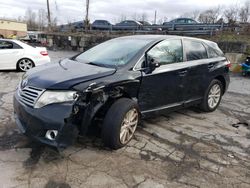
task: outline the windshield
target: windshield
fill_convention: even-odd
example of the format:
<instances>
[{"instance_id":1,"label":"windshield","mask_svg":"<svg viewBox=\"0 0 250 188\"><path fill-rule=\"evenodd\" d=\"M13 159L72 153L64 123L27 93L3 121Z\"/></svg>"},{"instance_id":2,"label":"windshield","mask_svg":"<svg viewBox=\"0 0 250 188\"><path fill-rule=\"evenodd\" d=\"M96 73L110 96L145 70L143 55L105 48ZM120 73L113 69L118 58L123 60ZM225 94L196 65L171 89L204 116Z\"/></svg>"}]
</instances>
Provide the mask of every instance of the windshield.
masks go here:
<instances>
[{"instance_id":1,"label":"windshield","mask_svg":"<svg viewBox=\"0 0 250 188\"><path fill-rule=\"evenodd\" d=\"M148 44L152 40L144 39L125 39L120 38L118 39L114 39L100 44L92 48L87 51L76 57L76 61L78 61L84 63L89 63L102 66L116 66L114 67L126 65L140 50Z\"/></svg>"}]
</instances>

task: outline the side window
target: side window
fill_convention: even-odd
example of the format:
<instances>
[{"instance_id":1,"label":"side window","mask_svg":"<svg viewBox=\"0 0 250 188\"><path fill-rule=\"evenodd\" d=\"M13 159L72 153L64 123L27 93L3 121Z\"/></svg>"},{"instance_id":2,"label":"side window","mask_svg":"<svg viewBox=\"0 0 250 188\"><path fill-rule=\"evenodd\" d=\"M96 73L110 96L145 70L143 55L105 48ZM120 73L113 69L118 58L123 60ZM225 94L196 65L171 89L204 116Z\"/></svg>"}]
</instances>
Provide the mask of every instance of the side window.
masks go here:
<instances>
[{"instance_id":1,"label":"side window","mask_svg":"<svg viewBox=\"0 0 250 188\"><path fill-rule=\"evenodd\" d=\"M218 53L215 51L217 50L215 50L211 47L207 46L208 57L211 58L219 57Z\"/></svg>"},{"instance_id":2,"label":"side window","mask_svg":"<svg viewBox=\"0 0 250 188\"><path fill-rule=\"evenodd\" d=\"M201 59L205 59L208 58L206 49L202 43L197 41L188 40L184 40L184 44L185 48L187 61L197 60Z\"/></svg>"},{"instance_id":3,"label":"side window","mask_svg":"<svg viewBox=\"0 0 250 188\"><path fill-rule=\"evenodd\" d=\"M186 20L184 19L178 19L178 23L186 23Z\"/></svg>"},{"instance_id":4,"label":"side window","mask_svg":"<svg viewBox=\"0 0 250 188\"><path fill-rule=\"evenodd\" d=\"M182 62L183 60L183 49L181 40L166 40L159 43L150 50L147 54L148 55L153 58L162 65L179 62Z\"/></svg>"},{"instance_id":5,"label":"side window","mask_svg":"<svg viewBox=\"0 0 250 188\"><path fill-rule=\"evenodd\" d=\"M11 42L5 41L0 41L0 49L13 49L13 44Z\"/></svg>"},{"instance_id":6,"label":"side window","mask_svg":"<svg viewBox=\"0 0 250 188\"><path fill-rule=\"evenodd\" d=\"M13 49L22 49L22 47L16 43L14 42L12 42L13 46Z\"/></svg>"}]
</instances>

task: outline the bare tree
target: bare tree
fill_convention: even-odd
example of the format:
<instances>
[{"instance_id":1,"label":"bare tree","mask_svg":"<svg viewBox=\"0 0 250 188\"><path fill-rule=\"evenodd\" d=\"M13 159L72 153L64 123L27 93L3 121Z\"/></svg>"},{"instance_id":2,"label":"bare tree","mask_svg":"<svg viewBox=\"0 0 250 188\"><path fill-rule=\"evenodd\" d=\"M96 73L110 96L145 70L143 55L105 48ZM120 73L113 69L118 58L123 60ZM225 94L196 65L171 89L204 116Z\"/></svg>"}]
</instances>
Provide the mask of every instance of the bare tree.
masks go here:
<instances>
[{"instance_id":1,"label":"bare tree","mask_svg":"<svg viewBox=\"0 0 250 188\"><path fill-rule=\"evenodd\" d=\"M28 8L25 13L25 15L24 20L25 20L27 24L28 30L35 30L37 29L36 18L36 12L34 12L30 9L32 8Z\"/></svg>"},{"instance_id":2,"label":"bare tree","mask_svg":"<svg viewBox=\"0 0 250 188\"><path fill-rule=\"evenodd\" d=\"M135 13L130 17L134 20L138 20L138 16L137 13Z\"/></svg>"},{"instance_id":3,"label":"bare tree","mask_svg":"<svg viewBox=\"0 0 250 188\"><path fill-rule=\"evenodd\" d=\"M147 21L148 19L148 17L146 13L142 13L141 17L139 18L141 22L142 21Z\"/></svg>"},{"instance_id":4,"label":"bare tree","mask_svg":"<svg viewBox=\"0 0 250 188\"><path fill-rule=\"evenodd\" d=\"M216 23L220 14L221 7L219 5L218 7L211 9L209 9L205 11L200 14L198 20L203 23Z\"/></svg>"},{"instance_id":5,"label":"bare tree","mask_svg":"<svg viewBox=\"0 0 250 188\"><path fill-rule=\"evenodd\" d=\"M127 15L121 14L119 20L119 22L125 21L127 17L125 16Z\"/></svg>"},{"instance_id":6,"label":"bare tree","mask_svg":"<svg viewBox=\"0 0 250 188\"><path fill-rule=\"evenodd\" d=\"M247 0L243 6L242 5L239 11L239 17L240 21L245 23L248 22L250 15L250 0L248 0L248 2Z\"/></svg>"},{"instance_id":7,"label":"bare tree","mask_svg":"<svg viewBox=\"0 0 250 188\"><path fill-rule=\"evenodd\" d=\"M187 12L180 16L181 17L192 18L190 19L198 20L198 19L200 15L200 11L198 10L194 10L196 11L188 12Z\"/></svg>"},{"instance_id":8,"label":"bare tree","mask_svg":"<svg viewBox=\"0 0 250 188\"><path fill-rule=\"evenodd\" d=\"M237 21L238 13L238 7L236 6L231 6L227 8L226 8L223 13L227 23L232 24L233 24Z\"/></svg>"},{"instance_id":9,"label":"bare tree","mask_svg":"<svg viewBox=\"0 0 250 188\"><path fill-rule=\"evenodd\" d=\"M42 31L45 29L47 21L46 22L47 18L46 20L47 15L45 10L43 9L39 9L38 12L38 24L37 22L39 30Z\"/></svg>"}]
</instances>

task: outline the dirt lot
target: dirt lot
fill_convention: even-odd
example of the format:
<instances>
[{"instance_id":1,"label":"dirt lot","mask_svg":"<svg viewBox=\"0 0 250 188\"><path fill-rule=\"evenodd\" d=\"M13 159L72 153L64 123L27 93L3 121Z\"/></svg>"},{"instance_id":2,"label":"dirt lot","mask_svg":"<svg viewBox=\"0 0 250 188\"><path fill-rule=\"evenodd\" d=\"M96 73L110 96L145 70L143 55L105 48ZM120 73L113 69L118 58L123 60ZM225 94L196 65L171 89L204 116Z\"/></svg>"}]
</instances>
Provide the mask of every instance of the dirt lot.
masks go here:
<instances>
[{"instance_id":1,"label":"dirt lot","mask_svg":"<svg viewBox=\"0 0 250 188\"><path fill-rule=\"evenodd\" d=\"M47 147L30 142L23 136L19 134L13 119L12 97L16 86L23 73L11 71L1 71L0 76L0 174L0 187L43 187L47 188L52 187L62 188L77 187L146 187L151 188L172 187L250 187L250 78L233 75L229 90L225 95L218 110L212 113L203 113L194 108L183 110L155 118L143 121L143 127L139 127L135 137L126 148L116 151L111 151L103 147L98 138L80 138L76 144L63 151L59 152ZM50 52L51 57L57 61L61 57L72 55L74 53L56 52Z\"/></svg>"}]
</instances>

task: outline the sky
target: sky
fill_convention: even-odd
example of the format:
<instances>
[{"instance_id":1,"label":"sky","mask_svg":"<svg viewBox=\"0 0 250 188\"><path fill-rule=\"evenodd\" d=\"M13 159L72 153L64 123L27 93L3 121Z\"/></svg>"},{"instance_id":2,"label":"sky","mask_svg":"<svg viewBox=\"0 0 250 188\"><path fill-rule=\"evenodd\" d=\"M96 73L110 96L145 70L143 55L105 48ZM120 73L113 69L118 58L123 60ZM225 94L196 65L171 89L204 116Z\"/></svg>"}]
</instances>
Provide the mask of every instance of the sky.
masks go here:
<instances>
[{"instance_id":1,"label":"sky","mask_svg":"<svg viewBox=\"0 0 250 188\"><path fill-rule=\"evenodd\" d=\"M154 15L155 9L157 12L157 20L166 18L170 20L184 14L184 13L199 10L201 11L206 9L215 7L220 6L224 7L233 5L234 6L242 4L247 0L208 0L204 1L200 0L90 0L90 13L89 18L92 23L95 19L104 19L108 20L112 23L116 23L120 20L122 16L126 16L127 19L132 19L136 16L140 18L142 14L146 14L148 21L152 21L154 19ZM86 0L50 0L51 11L53 15L57 17L58 21L58 24L62 24L76 21L83 20L85 16L85 6ZM34 11L38 11L40 9L46 9L46 0L0 0L0 18L17 18L25 15L25 11L29 8Z\"/></svg>"}]
</instances>

